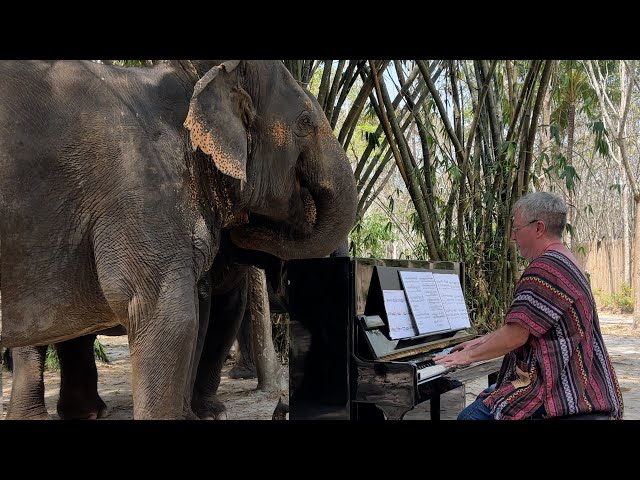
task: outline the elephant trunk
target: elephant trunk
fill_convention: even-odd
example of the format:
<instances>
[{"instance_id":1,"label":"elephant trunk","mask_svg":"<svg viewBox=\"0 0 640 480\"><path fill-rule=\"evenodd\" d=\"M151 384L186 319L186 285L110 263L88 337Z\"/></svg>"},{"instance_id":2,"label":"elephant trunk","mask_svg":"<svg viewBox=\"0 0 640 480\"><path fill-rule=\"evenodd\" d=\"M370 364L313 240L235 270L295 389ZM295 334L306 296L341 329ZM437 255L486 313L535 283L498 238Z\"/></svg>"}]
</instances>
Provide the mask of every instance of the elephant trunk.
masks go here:
<instances>
[{"instance_id":1,"label":"elephant trunk","mask_svg":"<svg viewBox=\"0 0 640 480\"><path fill-rule=\"evenodd\" d=\"M345 152L329 130L323 137L323 162L316 158L310 158L302 162L301 181L311 197L311 201L303 195L304 208L307 222L305 235L296 234L289 230L275 230L263 228L242 227L231 231L231 237L234 243L243 248L265 251L286 260L301 258L314 258L327 256L343 243L355 221L357 198L355 179Z\"/></svg>"}]
</instances>

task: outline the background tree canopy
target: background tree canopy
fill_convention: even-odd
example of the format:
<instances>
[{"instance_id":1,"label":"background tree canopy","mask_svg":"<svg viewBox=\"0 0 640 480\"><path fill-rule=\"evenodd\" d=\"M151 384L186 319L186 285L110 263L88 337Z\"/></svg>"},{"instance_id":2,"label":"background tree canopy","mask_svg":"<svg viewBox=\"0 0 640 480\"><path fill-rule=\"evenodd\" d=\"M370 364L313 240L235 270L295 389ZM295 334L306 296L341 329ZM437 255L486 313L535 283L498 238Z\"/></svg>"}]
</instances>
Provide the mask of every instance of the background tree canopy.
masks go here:
<instances>
[{"instance_id":1,"label":"background tree canopy","mask_svg":"<svg viewBox=\"0 0 640 480\"><path fill-rule=\"evenodd\" d=\"M582 258L595 241L620 239L624 280L622 288L628 295L637 275L631 255L640 225L636 212L640 194L636 179L639 172L637 133L639 124L637 65L634 61L456 60L286 60L287 68L316 95L351 160L359 189L358 221L350 236L351 255L463 261L467 264L466 295L473 323L481 331L494 330L501 322L523 264L510 240L512 206L519 197L530 190L549 190L564 196L570 208L566 242Z\"/></svg>"}]
</instances>

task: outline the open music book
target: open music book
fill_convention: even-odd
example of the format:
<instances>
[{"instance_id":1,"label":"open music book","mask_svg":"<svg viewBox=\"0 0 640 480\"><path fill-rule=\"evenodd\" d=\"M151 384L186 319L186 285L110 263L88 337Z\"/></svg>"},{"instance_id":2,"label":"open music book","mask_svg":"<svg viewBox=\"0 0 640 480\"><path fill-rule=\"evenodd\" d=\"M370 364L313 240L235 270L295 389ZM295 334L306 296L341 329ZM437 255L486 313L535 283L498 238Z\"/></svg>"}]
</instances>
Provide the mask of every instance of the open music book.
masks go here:
<instances>
[{"instance_id":1,"label":"open music book","mask_svg":"<svg viewBox=\"0 0 640 480\"><path fill-rule=\"evenodd\" d=\"M390 336L394 340L413 336L458 330L470 327L470 321L458 276L454 273L439 273L428 271L414 271L398 270L403 290L383 290L384 303L387 314Z\"/></svg>"}]
</instances>

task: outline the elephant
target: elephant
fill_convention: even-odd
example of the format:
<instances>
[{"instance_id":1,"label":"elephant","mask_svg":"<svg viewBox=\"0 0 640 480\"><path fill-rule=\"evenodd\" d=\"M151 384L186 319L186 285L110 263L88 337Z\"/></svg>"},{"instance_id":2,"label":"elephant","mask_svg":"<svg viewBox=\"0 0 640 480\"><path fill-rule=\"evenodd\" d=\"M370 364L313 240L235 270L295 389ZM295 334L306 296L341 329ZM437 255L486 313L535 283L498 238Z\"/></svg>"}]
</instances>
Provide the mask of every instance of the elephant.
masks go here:
<instances>
[{"instance_id":1,"label":"elephant","mask_svg":"<svg viewBox=\"0 0 640 480\"><path fill-rule=\"evenodd\" d=\"M246 308L236 340L237 346L234 365L230 370L228 374L229 378L238 379L243 379L256 378L257 374L254 361L253 344L253 334L249 309ZM272 312L275 304L276 311L285 312L287 311L285 294L282 283L282 273L283 265L277 273L278 278L268 283L269 297ZM345 238L334 252L330 253L330 257L344 257L348 256L348 242Z\"/></svg>"},{"instance_id":2,"label":"elephant","mask_svg":"<svg viewBox=\"0 0 640 480\"><path fill-rule=\"evenodd\" d=\"M189 412L200 360L204 310L198 292L217 256L223 228L237 247L265 252L283 259L327 256L347 234L354 222L356 205L355 180L347 158L315 98L295 81L280 61L177 61L151 68L123 68L82 61L0 61L0 273L2 280L1 347L39 346L66 341L115 327L126 329L130 345L134 418L182 418Z\"/></svg>"},{"instance_id":3,"label":"elephant","mask_svg":"<svg viewBox=\"0 0 640 480\"><path fill-rule=\"evenodd\" d=\"M221 379L221 373L232 338L236 336L246 365L253 366L251 328L247 292L249 280L242 278L247 275L247 266L258 266L267 272L269 303L279 311L287 311L286 272L285 262L268 254L240 249L232 245L224 231L220 249L209 275L215 277L216 291L211 293L211 280L208 275L199 285L200 308L209 311L209 325L215 325L216 333L208 336L209 342L204 345L206 362L202 363L198 371L197 384L193 387L197 394L191 402L195 413L189 418L226 419L226 406L217 399L216 393ZM98 377L93 351L93 344L96 334L86 336L55 344L61 367L61 383L57 409L58 415L63 419L96 419L107 415L107 406L98 393ZM15 349L16 365L7 415L7 419L49 419L45 405L43 378L45 347L20 347ZM288 407L288 397L281 395L273 419L283 419ZM348 256L346 239L330 256ZM118 327L98 333L102 335L123 335L127 332ZM231 374L238 365L237 361L229 373L229 378L236 378Z\"/></svg>"},{"instance_id":4,"label":"elephant","mask_svg":"<svg viewBox=\"0 0 640 480\"><path fill-rule=\"evenodd\" d=\"M248 269L252 264L263 268L268 274L271 294L275 302L285 303L281 276L283 261L266 253L240 249L231 244L227 232L223 232L219 251L212 268L198 284L199 312L201 317L199 339L201 353L191 401L192 412L185 412L185 418L226 419L226 407L216 397L226 356L246 314L247 291L249 283ZM94 419L106 416L107 406L98 393L98 378L93 349L96 333L54 344L60 363L60 391L57 407L58 416L63 419ZM10 399L7 412L7 419L48 419L49 415L45 406L43 377L46 346L28 346L13 348L13 379ZM117 327L98 333L102 335L126 335L126 330Z\"/></svg>"},{"instance_id":5,"label":"elephant","mask_svg":"<svg viewBox=\"0 0 640 480\"><path fill-rule=\"evenodd\" d=\"M249 281L246 277L249 266L258 266L267 272L269 303L280 311L286 311L288 302L286 287L286 263L268 254L240 249L232 245L224 231L220 248L212 269L199 285L200 308L209 313L209 326L213 329L207 336L194 390L196 394L192 400L193 414L191 418L226 419L226 407L216 396L224 363L233 338L237 339L246 361L253 363L251 347L252 341L250 330L251 320L249 313L247 290ZM61 342L55 345L61 365L61 383L57 409L58 415L63 419L96 419L106 415L107 406L98 393L98 377L93 351L93 344L96 334ZM44 400L43 370L46 347L18 347L14 351L15 364L11 395L7 415L8 419L49 419ZM288 397L281 395L273 419L283 419L288 409ZM346 239L330 256L347 256ZM123 335L127 332L119 328L98 332L102 335ZM211 283L216 284L216 291L211 291Z\"/></svg>"}]
</instances>

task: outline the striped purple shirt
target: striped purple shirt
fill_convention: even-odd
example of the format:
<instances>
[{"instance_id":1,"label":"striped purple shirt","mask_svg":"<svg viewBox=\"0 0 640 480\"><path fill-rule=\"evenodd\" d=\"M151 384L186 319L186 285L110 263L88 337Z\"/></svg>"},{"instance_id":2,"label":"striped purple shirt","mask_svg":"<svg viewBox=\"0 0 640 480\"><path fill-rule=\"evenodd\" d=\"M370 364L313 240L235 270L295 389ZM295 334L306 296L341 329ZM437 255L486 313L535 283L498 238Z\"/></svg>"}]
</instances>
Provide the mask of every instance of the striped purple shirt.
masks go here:
<instances>
[{"instance_id":1,"label":"striped purple shirt","mask_svg":"<svg viewBox=\"0 0 640 480\"><path fill-rule=\"evenodd\" d=\"M530 335L526 343L505 356L498 377L496 390L487 396L484 401L497 419L523 419L529 417L543 404L546 412L545 418L595 412L609 412L613 418L622 419L623 404L619 385L601 334L595 303L587 279L568 257L558 251L548 251L533 261L524 272L516 287L514 298L505 318L505 323L518 323L529 331Z\"/></svg>"}]
</instances>

